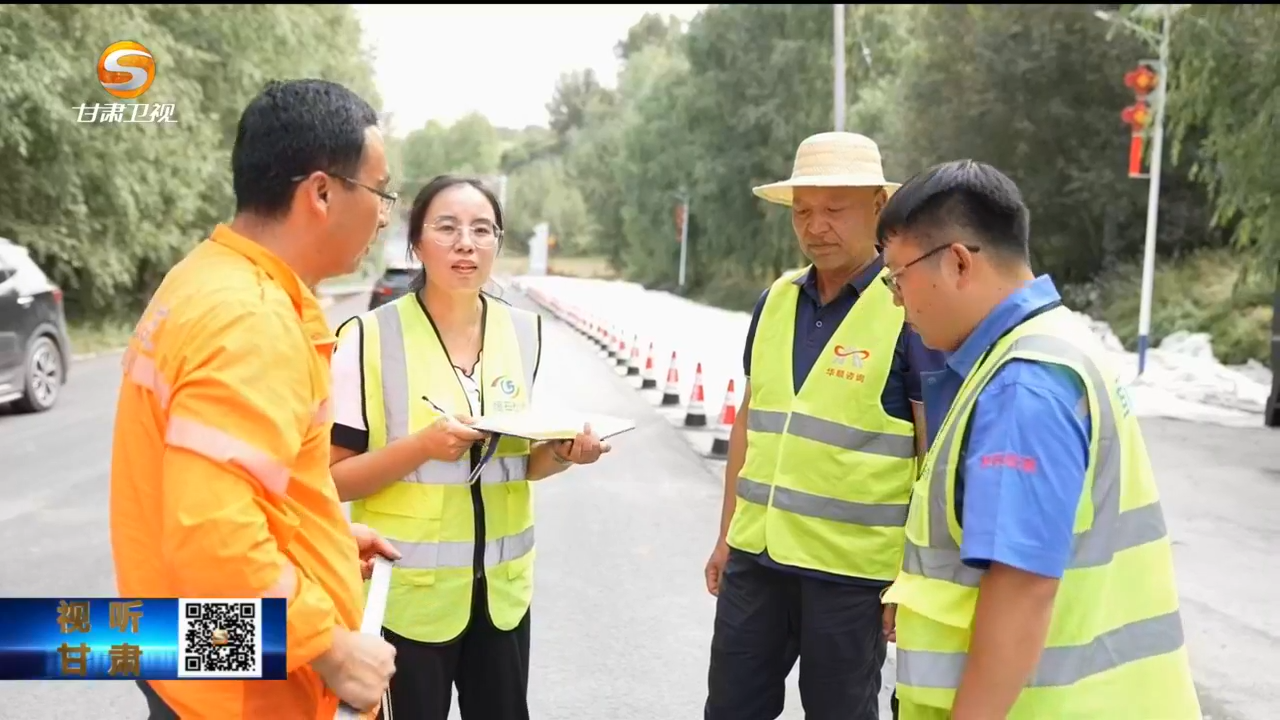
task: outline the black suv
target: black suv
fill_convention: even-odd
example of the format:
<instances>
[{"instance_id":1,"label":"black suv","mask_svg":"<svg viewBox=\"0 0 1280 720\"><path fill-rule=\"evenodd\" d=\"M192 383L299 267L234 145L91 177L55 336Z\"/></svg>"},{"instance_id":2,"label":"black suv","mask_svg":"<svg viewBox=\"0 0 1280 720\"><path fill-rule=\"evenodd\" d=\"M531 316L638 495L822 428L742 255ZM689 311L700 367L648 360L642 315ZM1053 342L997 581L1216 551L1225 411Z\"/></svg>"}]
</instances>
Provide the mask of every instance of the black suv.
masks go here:
<instances>
[{"instance_id":1,"label":"black suv","mask_svg":"<svg viewBox=\"0 0 1280 720\"><path fill-rule=\"evenodd\" d=\"M372 310L412 292L412 284L418 272L412 269L387 267L383 275L375 283L370 296L369 309Z\"/></svg>"},{"instance_id":2,"label":"black suv","mask_svg":"<svg viewBox=\"0 0 1280 720\"><path fill-rule=\"evenodd\" d=\"M420 266L414 262L402 231L390 234L393 239L388 239L382 249L384 272L375 282L370 296L369 305L370 310L391 302L413 291L412 285L421 270Z\"/></svg>"},{"instance_id":3,"label":"black suv","mask_svg":"<svg viewBox=\"0 0 1280 720\"><path fill-rule=\"evenodd\" d=\"M4 238L0 238L0 404L10 403L25 412L42 412L54 406L67 379L70 349L61 289L54 285L30 257L26 249Z\"/></svg>"}]
</instances>

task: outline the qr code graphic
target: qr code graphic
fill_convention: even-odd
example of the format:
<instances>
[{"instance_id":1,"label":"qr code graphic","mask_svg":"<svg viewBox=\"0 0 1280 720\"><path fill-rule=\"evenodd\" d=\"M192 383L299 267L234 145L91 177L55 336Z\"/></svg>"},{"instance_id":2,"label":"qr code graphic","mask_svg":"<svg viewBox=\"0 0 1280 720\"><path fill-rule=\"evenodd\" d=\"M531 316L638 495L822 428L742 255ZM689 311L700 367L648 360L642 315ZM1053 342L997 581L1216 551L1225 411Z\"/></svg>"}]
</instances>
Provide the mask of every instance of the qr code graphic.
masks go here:
<instances>
[{"instance_id":1,"label":"qr code graphic","mask_svg":"<svg viewBox=\"0 0 1280 720\"><path fill-rule=\"evenodd\" d=\"M230 600L184 599L179 601L179 629L178 678L241 679L262 678L261 624L262 620L261 600Z\"/></svg>"}]
</instances>

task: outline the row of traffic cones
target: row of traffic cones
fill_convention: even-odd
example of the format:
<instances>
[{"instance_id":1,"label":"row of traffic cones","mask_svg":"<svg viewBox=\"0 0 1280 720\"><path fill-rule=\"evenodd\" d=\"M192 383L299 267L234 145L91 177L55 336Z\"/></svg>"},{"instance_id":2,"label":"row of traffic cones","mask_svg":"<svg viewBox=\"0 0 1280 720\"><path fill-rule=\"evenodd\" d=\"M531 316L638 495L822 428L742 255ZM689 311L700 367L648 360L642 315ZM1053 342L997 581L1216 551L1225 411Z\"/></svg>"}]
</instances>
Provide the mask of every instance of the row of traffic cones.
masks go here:
<instances>
[{"instance_id":1,"label":"row of traffic cones","mask_svg":"<svg viewBox=\"0 0 1280 720\"><path fill-rule=\"evenodd\" d=\"M639 337L633 334L630 342L617 328L563 307L555 300L539 294L535 300L569 323L579 333L599 347L601 355L618 367L625 369L625 376L640 376L640 390L657 390L653 342L649 344L642 364ZM727 458L729 433L736 420L737 403L734 379L729 379L723 401L709 455L718 458ZM702 366L700 362L695 365L694 383L685 412L683 427L698 429L708 428ZM678 354L672 351L659 405L663 407L671 407L680 405Z\"/></svg>"}]
</instances>

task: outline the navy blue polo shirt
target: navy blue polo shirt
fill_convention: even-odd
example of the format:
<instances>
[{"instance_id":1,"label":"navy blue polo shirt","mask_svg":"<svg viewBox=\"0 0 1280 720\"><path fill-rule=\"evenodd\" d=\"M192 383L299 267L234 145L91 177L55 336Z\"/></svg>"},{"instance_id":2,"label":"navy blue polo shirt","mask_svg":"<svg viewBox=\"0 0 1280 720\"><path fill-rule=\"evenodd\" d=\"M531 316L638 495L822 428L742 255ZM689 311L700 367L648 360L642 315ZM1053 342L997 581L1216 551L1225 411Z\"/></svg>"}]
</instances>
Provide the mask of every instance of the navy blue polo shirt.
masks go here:
<instances>
[{"instance_id":1,"label":"navy blue polo shirt","mask_svg":"<svg viewBox=\"0 0 1280 720\"><path fill-rule=\"evenodd\" d=\"M823 304L817 286L815 270L811 267L809 272L797 280L801 290L797 301L792 359L794 392L798 392L822 352L857 301L877 278L883 267L883 257L879 257L865 269L850 280L830 302ZM887 415L914 423L912 402L921 402L921 373L934 372L945 369L945 354L926 347L915 332L904 324L882 396L882 403ZM769 557L767 550L756 557L762 564L776 569L843 583L884 587L890 584L882 581L848 577L819 571L782 565ZM765 289L755 306L747 334L744 353L744 374L750 379L752 349L757 327L769 292ZM740 550L732 549L734 553L747 554Z\"/></svg>"}]
</instances>

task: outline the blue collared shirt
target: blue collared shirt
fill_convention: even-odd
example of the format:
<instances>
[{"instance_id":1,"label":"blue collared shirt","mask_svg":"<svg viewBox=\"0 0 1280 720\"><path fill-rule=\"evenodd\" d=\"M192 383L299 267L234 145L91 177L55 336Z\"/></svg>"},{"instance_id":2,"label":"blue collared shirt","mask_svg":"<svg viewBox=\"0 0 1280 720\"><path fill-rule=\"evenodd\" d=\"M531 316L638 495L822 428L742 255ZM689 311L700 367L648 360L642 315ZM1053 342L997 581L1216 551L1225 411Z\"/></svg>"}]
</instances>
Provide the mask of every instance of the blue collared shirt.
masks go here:
<instances>
[{"instance_id":1,"label":"blue collared shirt","mask_svg":"<svg viewBox=\"0 0 1280 720\"><path fill-rule=\"evenodd\" d=\"M794 339L792 348L793 390L798 392L824 349L857 301L877 278L883 267L883 258L877 258L873 263L848 282L830 302L823 304L817 287L816 274L812 268L797 280L801 290L796 306ZM921 402L921 378L924 373L944 367L944 354L927 348L913 330L905 324L898 340L889 374L882 395L882 403L886 414L911 423L914 418L911 402ZM850 577L781 565L768 556L767 550L757 558L766 566L824 580L853 584L882 587L888 584L880 581ZM751 356L757 328L768 294L767 288L755 306L749 327L744 350L744 375L751 376ZM851 475L848 480L855 483L859 478Z\"/></svg>"},{"instance_id":2,"label":"blue collared shirt","mask_svg":"<svg viewBox=\"0 0 1280 720\"><path fill-rule=\"evenodd\" d=\"M963 528L962 559L966 564L980 568L996 562L1046 577L1061 578L1069 562L1073 538L1073 527L1088 462L1091 433L1085 387L1078 375L1056 364L1017 359L1004 364L980 391L969 425L969 435L962 451L956 491L956 509ZM1026 319L1061 303L1060 295L1049 276L1039 276L998 304L948 359L945 369L924 375L923 386L927 432L931 444L964 379L997 341Z\"/></svg>"}]
</instances>

